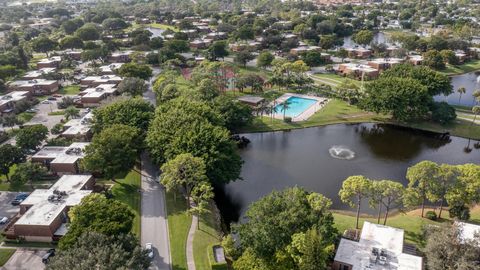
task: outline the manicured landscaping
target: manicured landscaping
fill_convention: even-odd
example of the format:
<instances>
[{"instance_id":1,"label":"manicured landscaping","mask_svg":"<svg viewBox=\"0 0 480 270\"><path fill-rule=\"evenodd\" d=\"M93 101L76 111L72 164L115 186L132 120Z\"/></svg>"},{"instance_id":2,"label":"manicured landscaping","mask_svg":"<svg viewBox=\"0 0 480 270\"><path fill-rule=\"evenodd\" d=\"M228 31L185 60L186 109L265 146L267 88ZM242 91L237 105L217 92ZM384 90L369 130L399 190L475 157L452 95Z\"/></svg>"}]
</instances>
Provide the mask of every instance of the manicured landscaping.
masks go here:
<instances>
[{"instance_id":1,"label":"manicured landscaping","mask_svg":"<svg viewBox=\"0 0 480 270\"><path fill-rule=\"evenodd\" d=\"M56 110L58 111L49 112L48 115L51 116L55 116L64 115L65 111L64 113L64 110Z\"/></svg>"},{"instance_id":2,"label":"manicured landscaping","mask_svg":"<svg viewBox=\"0 0 480 270\"><path fill-rule=\"evenodd\" d=\"M141 232L141 221L140 217L141 207L141 194L139 191L141 188L141 176L139 172L135 170L130 171L123 179L116 179L117 183L112 187L111 191L113 198L122 202L128 205L134 213L135 217L133 223L132 232L139 237Z\"/></svg>"},{"instance_id":3,"label":"manicured landscaping","mask_svg":"<svg viewBox=\"0 0 480 270\"><path fill-rule=\"evenodd\" d=\"M374 122L382 122L388 119L386 116L376 114L363 111L354 106L352 106L343 101L337 99L333 99L328 102L326 106L317 112L306 121L290 123L285 123L284 121L277 119L272 119L268 116L258 117L255 118L252 124L242 130L242 132L262 132L269 131L293 129L310 127L326 125L330 124L347 123Z\"/></svg>"},{"instance_id":4,"label":"manicured landscaping","mask_svg":"<svg viewBox=\"0 0 480 270\"><path fill-rule=\"evenodd\" d=\"M15 253L16 249L10 249L4 248L6 249L0 249L0 266L2 266L9 260L11 256Z\"/></svg>"},{"instance_id":5,"label":"manicured landscaping","mask_svg":"<svg viewBox=\"0 0 480 270\"><path fill-rule=\"evenodd\" d=\"M422 235L422 228L426 225L438 225L447 221L451 221L448 215L448 211L445 211L442 215L442 219L438 221L433 221L420 216L420 209L404 213L399 213L388 218L386 225L406 230L405 231L405 242L415 244L418 248L423 248L425 243L424 243ZM333 213L335 226L341 234L347 229L351 229L355 227L355 214L335 212ZM470 222L480 223L480 207L475 207L471 209L471 218ZM363 226L363 221L369 221L374 223L378 222L375 217L364 217L366 216L360 218L360 226ZM434 210L432 209L425 209L425 213L429 210Z\"/></svg>"},{"instance_id":6,"label":"manicured landscaping","mask_svg":"<svg viewBox=\"0 0 480 270\"><path fill-rule=\"evenodd\" d=\"M188 233L192 220L191 216L186 213L186 201L181 195L177 194L175 199L173 193L169 192L166 195L167 215L169 231L170 248L172 263L172 270L187 270L186 251L186 244Z\"/></svg>"},{"instance_id":7,"label":"manicured landscaping","mask_svg":"<svg viewBox=\"0 0 480 270\"><path fill-rule=\"evenodd\" d=\"M213 256L212 246L221 243L221 239L217 222L213 211L209 212L200 218L199 226L195 234L193 242L193 247L195 264L197 270L212 270L212 264L215 264L214 258L210 258L210 252ZM215 269L221 269L217 264ZM225 267L226 270L226 264Z\"/></svg>"},{"instance_id":8,"label":"manicured landscaping","mask_svg":"<svg viewBox=\"0 0 480 270\"><path fill-rule=\"evenodd\" d=\"M315 82L324 84L328 85L332 87L336 87L345 82L346 81L350 83L352 83L359 86L361 85L361 81L356 80L340 76L340 75L329 73L325 73L327 74L315 74L311 77L313 78Z\"/></svg>"}]
</instances>

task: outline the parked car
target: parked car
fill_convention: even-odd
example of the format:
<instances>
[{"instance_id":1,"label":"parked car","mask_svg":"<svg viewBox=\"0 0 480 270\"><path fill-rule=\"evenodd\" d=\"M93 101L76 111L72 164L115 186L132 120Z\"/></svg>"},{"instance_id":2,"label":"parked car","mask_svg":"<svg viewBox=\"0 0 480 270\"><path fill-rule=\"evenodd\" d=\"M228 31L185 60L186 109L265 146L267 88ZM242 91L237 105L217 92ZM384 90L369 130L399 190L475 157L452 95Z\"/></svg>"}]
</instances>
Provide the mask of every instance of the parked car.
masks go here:
<instances>
[{"instance_id":1,"label":"parked car","mask_svg":"<svg viewBox=\"0 0 480 270\"><path fill-rule=\"evenodd\" d=\"M15 199L11 201L11 205L16 206L20 205L23 200L24 199Z\"/></svg>"},{"instance_id":2,"label":"parked car","mask_svg":"<svg viewBox=\"0 0 480 270\"><path fill-rule=\"evenodd\" d=\"M48 97L47 100L54 101L57 99L53 96L50 97Z\"/></svg>"},{"instance_id":3,"label":"parked car","mask_svg":"<svg viewBox=\"0 0 480 270\"><path fill-rule=\"evenodd\" d=\"M148 252L148 256L149 258L153 258L154 256L153 246L152 243L146 243L146 247L145 248Z\"/></svg>"},{"instance_id":4,"label":"parked car","mask_svg":"<svg viewBox=\"0 0 480 270\"><path fill-rule=\"evenodd\" d=\"M2 217L0 220L0 224L2 224L2 225L7 223L8 221L8 217Z\"/></svg>"},{"instance_id":5,"label":"parked car","mask_svg":"<svg viewBox=\"0 0 480 270\"><path fill-rule=\"evenodd\" d=\"M46 254L42 257L42 261L45 265L46 264L49 262L50 257L56 256L55 255L55 249L49 249Z\"/></svg>"},{"instance_id":6,"label":"parked car","mask_svg":"<svg viewBox=\"0 0 480 270\"><path fill-rule=\"evenodd\" d=\"M60 98L63 96L59 94L53 94L52 96L56 98Z\"/></svg>"},{"instance_id":7,"label":"parked car","mask_svg":"<svg viewBox=\"0 0 480 270\"><path fill-rule=\"evenodd\" d=\"M42 104L51 104L51 102L47 100L45 100L40 103Z\"/></svg>"},{"instance_id":8,"label":"parked car","mask_svg":"<svg viewBox=\"0 0 480 270\"><path fill-rule=\"evenodd\" d=\"M35 113L39 110L38 109L32 108L25 111L28 113Z\"/></svg>"},{"instance_id":9,"label":"parked car","mask_svg":"<svg viewBox=\"0 0 480 270\"><path fill-rule=\"evenodd\" d=\"M15 199L19 199L24 200L30 195L27 193L22 192L22 193L17 194L15 198Z\"/></svg>"}]
</instances>

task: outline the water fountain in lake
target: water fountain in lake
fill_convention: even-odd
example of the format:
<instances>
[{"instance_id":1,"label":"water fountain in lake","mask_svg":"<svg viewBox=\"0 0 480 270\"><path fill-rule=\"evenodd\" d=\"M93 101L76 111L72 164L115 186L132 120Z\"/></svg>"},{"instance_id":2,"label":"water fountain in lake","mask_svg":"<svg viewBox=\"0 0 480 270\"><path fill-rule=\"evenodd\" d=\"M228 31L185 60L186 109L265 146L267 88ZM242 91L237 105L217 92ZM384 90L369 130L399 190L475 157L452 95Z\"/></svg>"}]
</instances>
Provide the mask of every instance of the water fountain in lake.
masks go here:
<instances>
[{"instance_id":1,"label":"water fountain in lake","mask_svg":"<svg viewBox=\"0 0 480 270\"><path fill-rule=\"evenodd\" d=\"M329 150L330 155L334 158L340 159L344 159L349 160L354 158L355 156L355 152L348 148L344 146L340 145L333 145Z\"/></svg>"}]
</instances>

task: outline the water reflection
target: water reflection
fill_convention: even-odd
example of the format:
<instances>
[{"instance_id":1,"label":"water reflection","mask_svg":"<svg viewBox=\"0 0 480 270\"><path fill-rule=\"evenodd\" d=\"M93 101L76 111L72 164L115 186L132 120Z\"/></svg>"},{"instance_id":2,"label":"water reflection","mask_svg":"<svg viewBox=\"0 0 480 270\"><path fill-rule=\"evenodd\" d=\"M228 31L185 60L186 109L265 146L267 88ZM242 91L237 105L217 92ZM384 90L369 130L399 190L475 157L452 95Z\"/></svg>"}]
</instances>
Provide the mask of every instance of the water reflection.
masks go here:
<instances>
[{"instance_id":1,"label":"water reflection","mask_svg":"<svg viewBox=\"0 0 480 270\"><path fill-rule=\"evenodd\" d=\"M289 132L276 132L244 134L251 142L245 149L239 150L245 162L240 175L243 179L216 189L216 200L226 222L237 221L250 203L268 194L273 190L279 190L297 185L323 194L332 199L334 209L350 209L338 198L338 192L344 179L352 175L361 174L373 179L393 179L406 185L405 173L408 167L422 160L430 160L440 163L460 164L469 163L478 163L480 159L480 142L451 136L443 136L433 133L379 124L354 124L352 125L334 125L322 127L293 130ZM344 145L355 153L355 158L350 160L337 159L330 156L329 149L334 145ZM366 203L363 212L370 212ZM466 145L472 150L464 152Z\"/></svg>"},{"instance_id":2,"label":"water reflection","mask_svg":"<svg viewBox=\"0 0 480 270\"><path fill-rule=\"evenodd\" d=\"M369 148L369 150L379 158L402 161L403 160L408 160L416 157L422 152L424 148L431 149L437 149L451 142L450 136L436 133L432 133L403 127L380 124L375 124L371 126L363 125L355 127L355 131L359 134L363 144Z\"/></svg>"},{"instance_id":3,"label":"water reflection","mask_svg":"<svg viewBox=\"0 0 480 270\"><path fill-rule=\"evenodd\" d=\"M472 72L464 74L451 77L451 82L453 89L454 93L453 93L447 97L443 96L436 96L435 99L437 101L446 101L450 104L457 105L469 106L473 106L475 101L474 97L472 95L474 91L480 89L480 74L477 72ZM461 94L456 91L463 86L466 90L466 94Z\"/></svg>"}]
</instances>

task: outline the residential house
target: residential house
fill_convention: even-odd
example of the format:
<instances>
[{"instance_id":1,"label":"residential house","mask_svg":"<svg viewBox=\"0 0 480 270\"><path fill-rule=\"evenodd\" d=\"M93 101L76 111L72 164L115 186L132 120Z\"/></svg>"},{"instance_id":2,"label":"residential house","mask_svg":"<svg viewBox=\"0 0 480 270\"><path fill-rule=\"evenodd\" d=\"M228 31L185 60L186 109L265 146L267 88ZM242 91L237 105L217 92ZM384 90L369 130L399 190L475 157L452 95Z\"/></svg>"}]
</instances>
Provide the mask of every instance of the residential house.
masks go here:
<instances>
[{"instance_id":1,"label":"residential house","mask_svg":"<svg viewBox=\"0 0 480 270\"><path fill-rule=\"evenodd\" d=\"M52 57L43 59L38 62L37 63L37 69L46 68L58 68L60 64L61 60L61 56L54 56Z\"/></svg>"},{"instance_id":2,"label":"residential house","mask_svg":"<svg viewBox=\"0 0 480 270\"><path fill-rule=\"evenodd\" d=\"M4 234L7 239L20 239L28 241L41 242L48 242L57 241L68 232L68 225L69 220L68 213L71 208L79 204L83 198L91 194L95 181L91 175L63 175L50 189L35 189L20 205L20 211L5 228Z\"/></svg>"},{"instance_id":3,"label":"residential house","mask_svg":"<svg viewBox=\"0 0 480 270\"><path fill-rule=\"evenodd\" d=\"M70 120L64 124L64 131L60 134L60 138L61 137L83 141L87 141L91 139L92 136L91 125L94 113L90 112L80 118L75 118Z\"/></svg>"},{"instance_id":4,"label":"residential house","mask_svg":"<svg viewBox=\"0 0 480 270\"><path fill-rule=\"evenodd\" d=\"M79 95L81 96L80 98L81 102L84 107L97 107L101 105L102 101L106 100L107 98L116 94L117 94L117 89L115 84L101 84L97 86L96 87L88 88L82 91Z\"/></svg>"},{"instance_id":5,"label":"residential house","mask_svg":"<svg viewBox=\"0 0 480 270\"><path fill-rule=\"evenodd\" d=\"M372 79L376 78L380 74L378 70L368 65L359 64L351 63L344 63L339 65L337 69L337 73L342 74L340 75L352 77L356 79L362 79L362 77L365 79Z\"/></svg>"},{"instance_id":6,"label":"residential house","mask_svg":"<svg viewBox=\"0 0 480 270\"><path fill-rule=\"evenodd\" d=\"M88 76L82 79L80 84L82 88L93 88L98 86L102 84L113 84L117 85L123 80L121 77L114 75L103 75L101 76Z\"/></svg>"},{"instance_id":7,"label":"residential house","mask_svg":"<svg viewBox=\"0 0 480 270\"><path fill-rule=\"evenodd\" d=\"M7 93L9 94L1 95L0 98L0 115L2 115L14 112L15 107L17 102L28 100L30 96L30 92L26 91L15 91L11 92Z\"/></svg>"},{"instance_id":8,"label":"residential house","mask_svg":"<svg viewBox=\"0 0 480 270\"><path fill-rule=\"evenodd\" d=\"M74 174L80 172L79 161L85 156L84 149L90 143L76 142L70 145L65 147L61 146L46 146L32 156L31 160L32 162L41 163L53 172L60 175L67 174Z\"/></svg>"},{"instance_id":9,"label":"residential house","mask_svg":"<svg viewBox=\"0 0 480 270\"><path fill-rule=\"evenodd\" d=\"M341 238L334 260L332 267L333 270L361 270L365 269L380 270L388 269L407 270L422 270L423 262L423 258L415 255L404 253L404 230L382 225L372 223L365 221L362 230L359 241L357 241Z\"/></svg>"},{"instance_id":10,"label":"residential house","mask_svg":"<svg viewBox=\"0 0 480 270\"><path fill-rule=\"evenodd\" d=\"M35 79L33 80L26 80L14 81L9 84L9 88L13 90L23 91L27 91L34 95L46 95L51 94L57 92L59 88L59 84L57 80Z\"/></svg>"}]
</instances>

